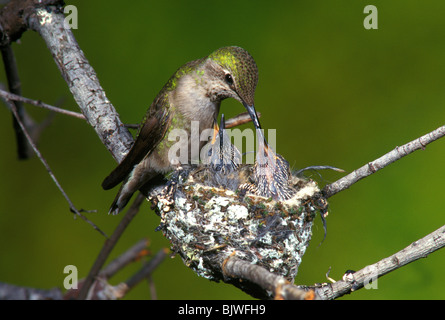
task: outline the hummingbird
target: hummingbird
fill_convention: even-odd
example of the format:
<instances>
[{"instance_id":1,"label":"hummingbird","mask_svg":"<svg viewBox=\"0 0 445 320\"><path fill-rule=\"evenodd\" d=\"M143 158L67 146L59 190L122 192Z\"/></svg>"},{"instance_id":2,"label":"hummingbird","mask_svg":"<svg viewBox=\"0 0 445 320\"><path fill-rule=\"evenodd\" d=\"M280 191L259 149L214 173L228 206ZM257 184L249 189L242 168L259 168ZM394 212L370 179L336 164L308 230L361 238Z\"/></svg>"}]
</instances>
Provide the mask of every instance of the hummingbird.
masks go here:
<instances>
[{"instance_id":1,"label":"hummingbird","mask_svg":"<svg viewBox=\"0 0 445 320\"><path fill-rule=\"evenodd\" d=\"M204 129L211 129L217 121L221 103L225 98L234 98L244 106L248 113L256 130L261 130L259 119L254 106L254 96L258 78L258 68L253 58L244 48L234 46L220 48L206 57L186 63L175 72L161 90L152 103L141 124L135 141L129 152L122 161L102 182L103 189L108 190L123 182L110 208L109 213L117 214L124 208L136 190L149 188L160 175L164 175L173 170L178 166L190 164L191 150L192 144L197 144L200 151L207 141L194 141L190 138L192 121L197 121L199 125L199 137ZM181 144L180 150L188 150L187 163L180 163L173 161L169 155L169 149L176 143ZM167 139L174 128L187 133L187 139L178 142Z\"/></svg>"}]
</instances>

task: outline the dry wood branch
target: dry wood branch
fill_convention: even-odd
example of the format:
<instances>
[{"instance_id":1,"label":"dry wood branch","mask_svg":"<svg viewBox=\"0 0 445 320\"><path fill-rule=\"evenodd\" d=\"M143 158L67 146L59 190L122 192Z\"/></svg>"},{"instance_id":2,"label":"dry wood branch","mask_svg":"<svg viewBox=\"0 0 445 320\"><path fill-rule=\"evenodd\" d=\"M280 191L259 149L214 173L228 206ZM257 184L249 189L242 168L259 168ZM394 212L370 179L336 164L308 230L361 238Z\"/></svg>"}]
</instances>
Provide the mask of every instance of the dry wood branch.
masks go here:
<instances>
[{"instance_id":1,"label":"dry wood branch","mask_svg":"<svg viewBox=\"0 0 445 320\"><path fill-rule=\"evenodd\" d=\"M169 250L165 248L161 249L157 253L151 260L144 264L144 265L138 272L125 282L127 290L124 292L126 293L142 280L145 279L150 276L153 272L162 262L167 256L169 252Z\"/></svg>"},{"instance_id":2,"label":"dry wood branch","mask_svg":"<svg viewBox=\"0 0 445 320\"><path fill-rule=\"evenodd\" d=\"M259 286L262 290L269 291L275 299L298 300L312 300L316 298L312 291L303 290L292 284L291 284L282 277L274 274L262 267L240 259L232 255L225 259L222 265L222 271L226 277L234 278L236 282L242 279L247 280Z\"/></svg>"},{"instance_id":3,"label":"dry wood branch","mask_svg":"<svg viewBox=\"0 0 445 320\"><path fill-rule=\"evenodd\" d=\"M17 40L21 37L24 32L28 29L27 20L29 16L33 15L36 9L52 5L63 5L63 0L11 0L0 10L0 46L4 47Z\"/></svg>"},{"instance_id":4,"label":"dry wood branch","mask_svg":"<svg viewBox=\"0 0 445 320\"><path fill-rule=\"evenodd\" d=\"M109 263L104 269L100 271L99 276L104 278L109 279L120 270L130 263L136 260L149 253L147 249L146 249L149 243L147 239L142 239L124 253Z\"/></svg>"},{"instance_id":5,"label":"dry wood branch","mask_svg":"<svg viewBox=\"0 0 445 320\"><path fill-rule=\"evenodd\" d=\"M353 291L362 288L365 284L401 267L418 259L427 257L431 253L444 247L445 245L445 226L442 227L421 239L414 242L402 250L374 264L368 266L352 274L346 275L343 279L332 284L328 284L314 288L317 295L322 299L334 299L340 297Z\"/></svg>"},{"instance_id":6,"label":"dry wood branch","mask_svg":"<svg viewBox=\"0 0 445 320\"><path fill-rule=\"evenodd\" d=\"M85 120L85 116L83 114L63 109L55 106L49 105L41 101L31 99L15 94L0 89L0 97L2 97L5 99L12 101L17 101L29 104L49 110L55 112L63 114L80 119Z\"/></svg>"},{"instance_id":7,"label":"dry wood branch","mask_svg":"<svg viewBox=\"0 0 445 320\"><path fill-rule=\"evenodd\" d=\"M62 294L59 288L48 289L48 290L32 288L17 286L9 284L4 283L0 283L0 300L58 300L62 299Z\"/></svg>"},{"instance_id":8,"label":"dry wood branch","mask_svg":"<svg viewBox=\"0 0 445 320\"><path fill-rule=\"evenodd\" d=\"M390 164L419 149L424 150L427 145L445 136L445 126L441 126L435 130L399 147L398 147L379 158L363 166L342 178L324 187L323 192L324 196L328 198L348 188L353 184L366 177L376 172Z\"/></svg>"},{"instance_id":9,"label":"dry wood branch","mask_svg":"<svg viewBox=\"0 0 445 320\"><path fill-rule=\"evenodd\" d=\"M252 121L249 114L246 112L239 114L236 116L225 121L225 128L227 129L242 125L251 121ZM257 113L258 118L260 118L262 113L258 112Z\"/></svg>"},{"instance_id":10,"label":"dry wood branch","mask_svg":"<svg viewBox=\"0 0 445 320\"><path fill-rule=\"evenodd\" d=\"M15 59L14 52L9 44L1 47L1 52L6 75L7 78L9 91L14 94L21 95L21 84ZM17 153L19 159L27 159L32 156L32 149L27 141L27 140L18 123L17 119L13 115L13 126L15 131L17 144ZM15 107L17 111L17 114L21 122L25 124L26 111L21 101L14 101ZM33 124L32 119L29 118L29 124L27 127L29 132Z\"/></svg>"},{"instance_id":11,"label":"dry wood branch","mask_svg":"<svg viewBox=\"0 0 445 320\"><path fill-rule=\"evenodd\" d=\"M85 116L88 123L92 126L103 143L112 154L119 163L127 153L133 142L133 138L121 121L115 109L106 96L105 92L101 86L94 70L89 63L84 54L78 45L71 30L64 27L64 16L61 12L61 7L51 7L51 11L44 8L37 8L34 14L30 15L28 20L30 28L38 32L44 40L54 59L74 98Z\"/></svg>"}]
</instances>

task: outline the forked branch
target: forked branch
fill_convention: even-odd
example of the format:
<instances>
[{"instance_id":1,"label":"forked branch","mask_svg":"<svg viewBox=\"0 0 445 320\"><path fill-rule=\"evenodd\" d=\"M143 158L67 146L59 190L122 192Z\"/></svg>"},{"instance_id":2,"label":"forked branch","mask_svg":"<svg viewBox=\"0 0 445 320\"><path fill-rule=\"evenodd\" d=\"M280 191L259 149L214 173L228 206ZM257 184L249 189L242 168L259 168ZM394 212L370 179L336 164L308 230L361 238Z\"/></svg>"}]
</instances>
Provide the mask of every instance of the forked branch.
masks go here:
<instances>
[{"instance_id":1,"label":"forked branch","mask_svg":"<svg viewBox=\"0 0 445 320\"><path fill-rule=\"evenodd\" d=\"M392 255L362 269L354 273L345 274L341 280L331 284L322 285L318 287L314 287L317 296L323 299L335 299L351 292L359 289L380 277L405 265L421 258L426 258L429 254L442 248L445 246L445 226L442 227L419 240L414 242L402 250Z\"/></svg>"},{"instance_id":2,"label":"forked branch","mask_svg":"<svg viewBox=\"0 0 445 320\"><path fill-rule=\"evenodd\" d=\"M376 160L370 162L338 180L325 186L323 190L324 196L328 198L348 188L355 183L364 178L376 172L390 164L417 150L424 150L427 145L445 136L445 126L441 126L435 130L426 134L391 151Z\"/></svg>"}]
</instances>

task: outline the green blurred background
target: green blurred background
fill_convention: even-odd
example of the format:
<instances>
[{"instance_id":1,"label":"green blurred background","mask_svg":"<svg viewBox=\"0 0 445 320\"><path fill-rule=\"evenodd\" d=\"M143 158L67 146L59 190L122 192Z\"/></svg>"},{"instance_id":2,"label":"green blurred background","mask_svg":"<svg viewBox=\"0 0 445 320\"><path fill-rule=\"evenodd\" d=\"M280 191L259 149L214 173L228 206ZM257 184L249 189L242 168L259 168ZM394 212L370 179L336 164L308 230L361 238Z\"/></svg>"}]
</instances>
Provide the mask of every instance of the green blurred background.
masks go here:
<instances>
[{"instance_id":1,"label":"green blurred background","mask_svg":"<svg viewBox=\"0 0 445 320\"><path fill-rule=\"evenodd\" d=\"M256 94L256 105L264 128L277 129L277 149L295 169L311 165L332 165L351 171L391 150L445 124L445 4L444 0L426 1L262 1L165 1L80 1L65 1L78 7L78 28L74 33L83 51L97 73L103 87L125 123L138 123L156 94L175 70L185 62L205 56L221 46L236 45L244 47L254 56L259 68L260 78ZM330 276L338 280L347 269L357 270L392 254L444 224L445 139L442 139L380 171L330 199L327 239L318 247L323 237L323 226L318 218L313 230L313 240L305 256L296 280L299 285L326 282L325 273L332 266ZM81 219L74 220L67 204L37 158L18 162L10 112L1 106L0 149L0 281L19 285L43 288L62 287L64 265L77 265L80 279L86 276L105 239ZM123 215L108 216L106 212L117 191L102 191L100 183L116 164L94 132L85 122L58 114L39 140L40 149L64 188L78 208L99 210L87 216L110 235ZM445 252L442 250L379 279L377 290L361 290L342 299L443 299ZM24 96L53 104L61 97L66 97L65 109L79 110L42 40L35 32L27 31L15 48ZM166 259L153 275L159 299L242 299L251 297L230 285L213 283L197 276L177 258ZM153 232L160 220L144 203L141 211L124 234L110 257L115 257L144 236L150 239L152 253L169 244L159 232ZM365 30L363 9L368 3L378 7L378 30ZM223 101L222 109L228 118L245 110L237 101ZM132 299L150 299L147 283L142 283L126 296ZM142 265L138 261L112 279L113 285L128 278ZM334 172L322 172L321 185L334 181L342 176ZM39 121L47 115L47 111L28 106L29 113ZM0 81L6 82L3 71Z\"/></svg>"}]
</instances>

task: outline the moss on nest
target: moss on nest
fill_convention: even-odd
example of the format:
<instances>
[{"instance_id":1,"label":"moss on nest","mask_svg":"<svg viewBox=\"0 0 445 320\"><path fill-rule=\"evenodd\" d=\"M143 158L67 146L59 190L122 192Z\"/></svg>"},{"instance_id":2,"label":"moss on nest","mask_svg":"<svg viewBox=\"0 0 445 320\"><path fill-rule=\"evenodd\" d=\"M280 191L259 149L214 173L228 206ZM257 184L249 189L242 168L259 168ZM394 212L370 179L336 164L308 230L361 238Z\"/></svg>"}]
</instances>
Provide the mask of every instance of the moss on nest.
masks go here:
<instances>
[{"instance_id":1,"label":"moss on nest","mask_svg":"<svg viewBox=\"0 0 445 320\"><path fill-rule=\"evenodd\" d=\"M247 192L241 192L215 187L202 178L209 174L199 169L191 172L179 168L169 185L151 199L161 219L161 228L164 234L171 242L172 250L180 255L186 264L199 275L212 280L225 280L221 270L221 259L231 254L235 254L240 258L266 268L271 272L278 274L293 282L306 249L309 244L313 220L317 212L326 215L327 203L322 197L315 181L291 176L288 183L294 190L294 195L288 200L278 201Z\"/></svg>"}]
</instances>

